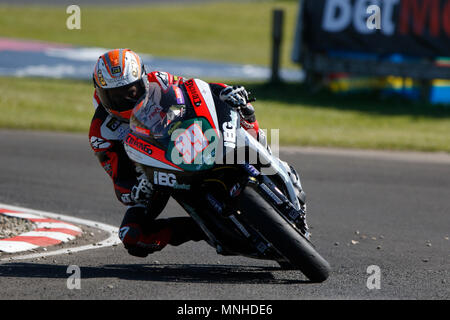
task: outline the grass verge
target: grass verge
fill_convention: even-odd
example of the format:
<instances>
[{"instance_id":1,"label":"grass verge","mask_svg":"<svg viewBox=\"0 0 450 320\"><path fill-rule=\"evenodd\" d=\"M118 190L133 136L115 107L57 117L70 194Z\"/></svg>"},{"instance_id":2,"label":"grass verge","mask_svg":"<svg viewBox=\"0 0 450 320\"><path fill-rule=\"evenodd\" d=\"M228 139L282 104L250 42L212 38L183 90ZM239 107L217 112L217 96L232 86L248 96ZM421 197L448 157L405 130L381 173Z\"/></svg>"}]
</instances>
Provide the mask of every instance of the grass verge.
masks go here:
<instances>
[{"instance_id":1,"label":"grass verge","mask_svg":"<svg viewBox=\"0 0 450 320\"><path fill-rule=\"evenodd\" d=\"M311 94L306 87L299 84L269 85L262 83L243 83L254 94L258 100L254 103L261 128L274 129L279 128L281 145L323 146L353 148L431 151L441 151L450 152L450 108L419 103L414 103L404 100L363 95L338 96L327 93ZM49 130L87 133L94 110L91 102L93 89L90 83L80 81L19 78L0 78L0 128Z\"/></svg>"},{"instance_id":2,"label":"grass verge","mask_svg":"<svg viewBox=\"0 0 450 320\"><path fill-rule=\"evenodd\" d=\"M266 65L270 64L272 10L277 7L285 10L284 39L282 53L282 67L299 67L292 63L290 59L298 7L298 3L291 1L263 1L241 2L226 2L175 4L170 5L164 4L141 6L81 6L81 30L69 30L66 26L67 15L65 7L37 6L16 6L0 5L0 36L40 40L68 44L109 48L129 48L138 52L164 57L181 57L204 60Z\"/></svg>"},{"instance_id":3,"label":"grass verge","mask_svg":"<svg viewBox=\"0 0 450 320\"><path fill-rule=\"evenodd\" d=\"M92 101L93 87L88 82L78 81L69 81L53 80L37 78L12 78L0 77L0 112L2 115L0 118L0 128L42 130L77 132L87 132L94 109L92 105Z\"/></svg>"}]
</instances>

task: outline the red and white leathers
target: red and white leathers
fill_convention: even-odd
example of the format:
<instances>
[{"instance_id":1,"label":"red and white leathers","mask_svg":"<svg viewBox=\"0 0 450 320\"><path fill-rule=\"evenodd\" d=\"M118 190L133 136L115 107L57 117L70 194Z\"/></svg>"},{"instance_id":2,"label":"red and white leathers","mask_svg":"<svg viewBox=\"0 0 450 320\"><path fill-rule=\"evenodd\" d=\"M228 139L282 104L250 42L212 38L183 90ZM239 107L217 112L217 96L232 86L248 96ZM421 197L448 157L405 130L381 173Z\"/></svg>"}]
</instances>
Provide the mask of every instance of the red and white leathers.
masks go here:
<instances>
[{"instance_id":1,"label":"red and white leathers","mask_svg":"<svg viewBox=\"0 0 450 320\"><path fill-rule=\"evenodd\" d=\"M131 254L139 256L144 256L149 252L160 250L168 244L177 245L189 240L200 240L204 237L203 233L189 217L154 220L164 208L170 195L154 191L147 207L133 201L131 194L132 187L138 182L137 178L139 175L133 163L128 157L123 146L123 142L130 130L128 122L124 122L113 116L104 109L95 91L94 94L93 103L96 110L91 123L89 134L90 144L104 169L111 178L113 182L115 193L119 201L126 205L128 209L121 226L119 236ZM148 81L156 83L164 90L170 85L177 85L183 83L184 79L165 72L155 71L147 74ZM254 116L248 118L241 115L241 125L256 137L259 130L259 126ZM227 86L221 83L209 83L213 93L219 96L220 91Z\"/></svg>"}]
</instances>

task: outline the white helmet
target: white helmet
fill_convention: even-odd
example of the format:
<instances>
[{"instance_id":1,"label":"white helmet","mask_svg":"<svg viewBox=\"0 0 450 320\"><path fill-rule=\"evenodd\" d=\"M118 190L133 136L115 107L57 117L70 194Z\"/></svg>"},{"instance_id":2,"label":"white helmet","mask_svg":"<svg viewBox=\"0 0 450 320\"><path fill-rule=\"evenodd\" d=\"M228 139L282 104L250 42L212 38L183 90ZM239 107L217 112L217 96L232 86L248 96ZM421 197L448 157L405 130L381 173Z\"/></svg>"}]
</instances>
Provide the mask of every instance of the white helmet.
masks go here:
<instances>
[{"instance_id":1,"label":"white helmet","mask_svg":"<svg viewBox=\"0 0 450 320\"><path fill-rule=\"evenodd\" d=\"M94 69L93 76L94 87L103 107L112 115L124 121L129 121L133 107L145 93L147 78L144 66L140 58L136 53L129 49L115 49L107 52L99 57Z\"/></svg>"}]
</instances>

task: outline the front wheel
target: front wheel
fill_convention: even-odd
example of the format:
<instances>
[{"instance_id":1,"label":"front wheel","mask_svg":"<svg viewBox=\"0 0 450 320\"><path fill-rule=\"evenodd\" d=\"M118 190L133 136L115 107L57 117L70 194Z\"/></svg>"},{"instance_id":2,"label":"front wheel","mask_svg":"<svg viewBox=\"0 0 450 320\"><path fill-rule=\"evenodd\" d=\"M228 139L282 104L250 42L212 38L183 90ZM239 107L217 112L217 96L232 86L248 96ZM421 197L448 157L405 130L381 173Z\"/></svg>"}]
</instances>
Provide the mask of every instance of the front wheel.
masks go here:
<instances>
[{"instance_id":1,"label":"front wheel","mask_svg":"<svg viewBox=\"0 0 450 320\"><path fill-rule=\"evenodd\" d=\"M247 221L254 228L277 249L277 251L287 259L293 267L297 268L313 282L323 282L329 277L330 265L314 248L311 243L307 240L296 230L267 202L251 187L246 187L240 198L240 206L243 216Z\"/></svg>"}]
</instances>

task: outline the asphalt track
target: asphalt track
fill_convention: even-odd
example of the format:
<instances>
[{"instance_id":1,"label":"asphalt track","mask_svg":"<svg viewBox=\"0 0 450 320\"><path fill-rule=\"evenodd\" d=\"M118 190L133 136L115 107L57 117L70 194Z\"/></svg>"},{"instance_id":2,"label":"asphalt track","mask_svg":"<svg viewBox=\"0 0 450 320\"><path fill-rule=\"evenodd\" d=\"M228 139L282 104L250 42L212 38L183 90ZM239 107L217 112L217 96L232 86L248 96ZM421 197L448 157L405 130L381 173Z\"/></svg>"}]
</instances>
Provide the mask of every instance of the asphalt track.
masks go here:
<instances>
[{"instance_id":1,"label":"asphalt track","mask_svg":"<svg viewBox=\"0 0 450 320\"><path fill-rule=\"evenodd\" d=\"M142 259L129 256L121 245L40 259L6 262L0 264L0 299L147 299L182 300L186 299L237 300L366 299L449 299L449 288L450 162L448 155L434 156L423 155L376 153L331 151L319 149L282 149L282 158L295 165L300 171L308 199L309 223L312 227L314 243L333 268L330 278L322 284L312 284L298 271L280 271L275 263L245 258L219 256L206 243L188 243L178 247L168 247L163 251ZM110 181L91 152L86 135L82 135L0 130L0 202L69 215L115 225L120 224L124 209L115 199ZM81 269L81 289L68 290L67 285L68 265L78 265ZM366 285L369 275L366 268L376 264L381 270L380 289L368 289ZM178 205L171 201L162 216L186 215Z\"/></svg>"}]
</instances>

